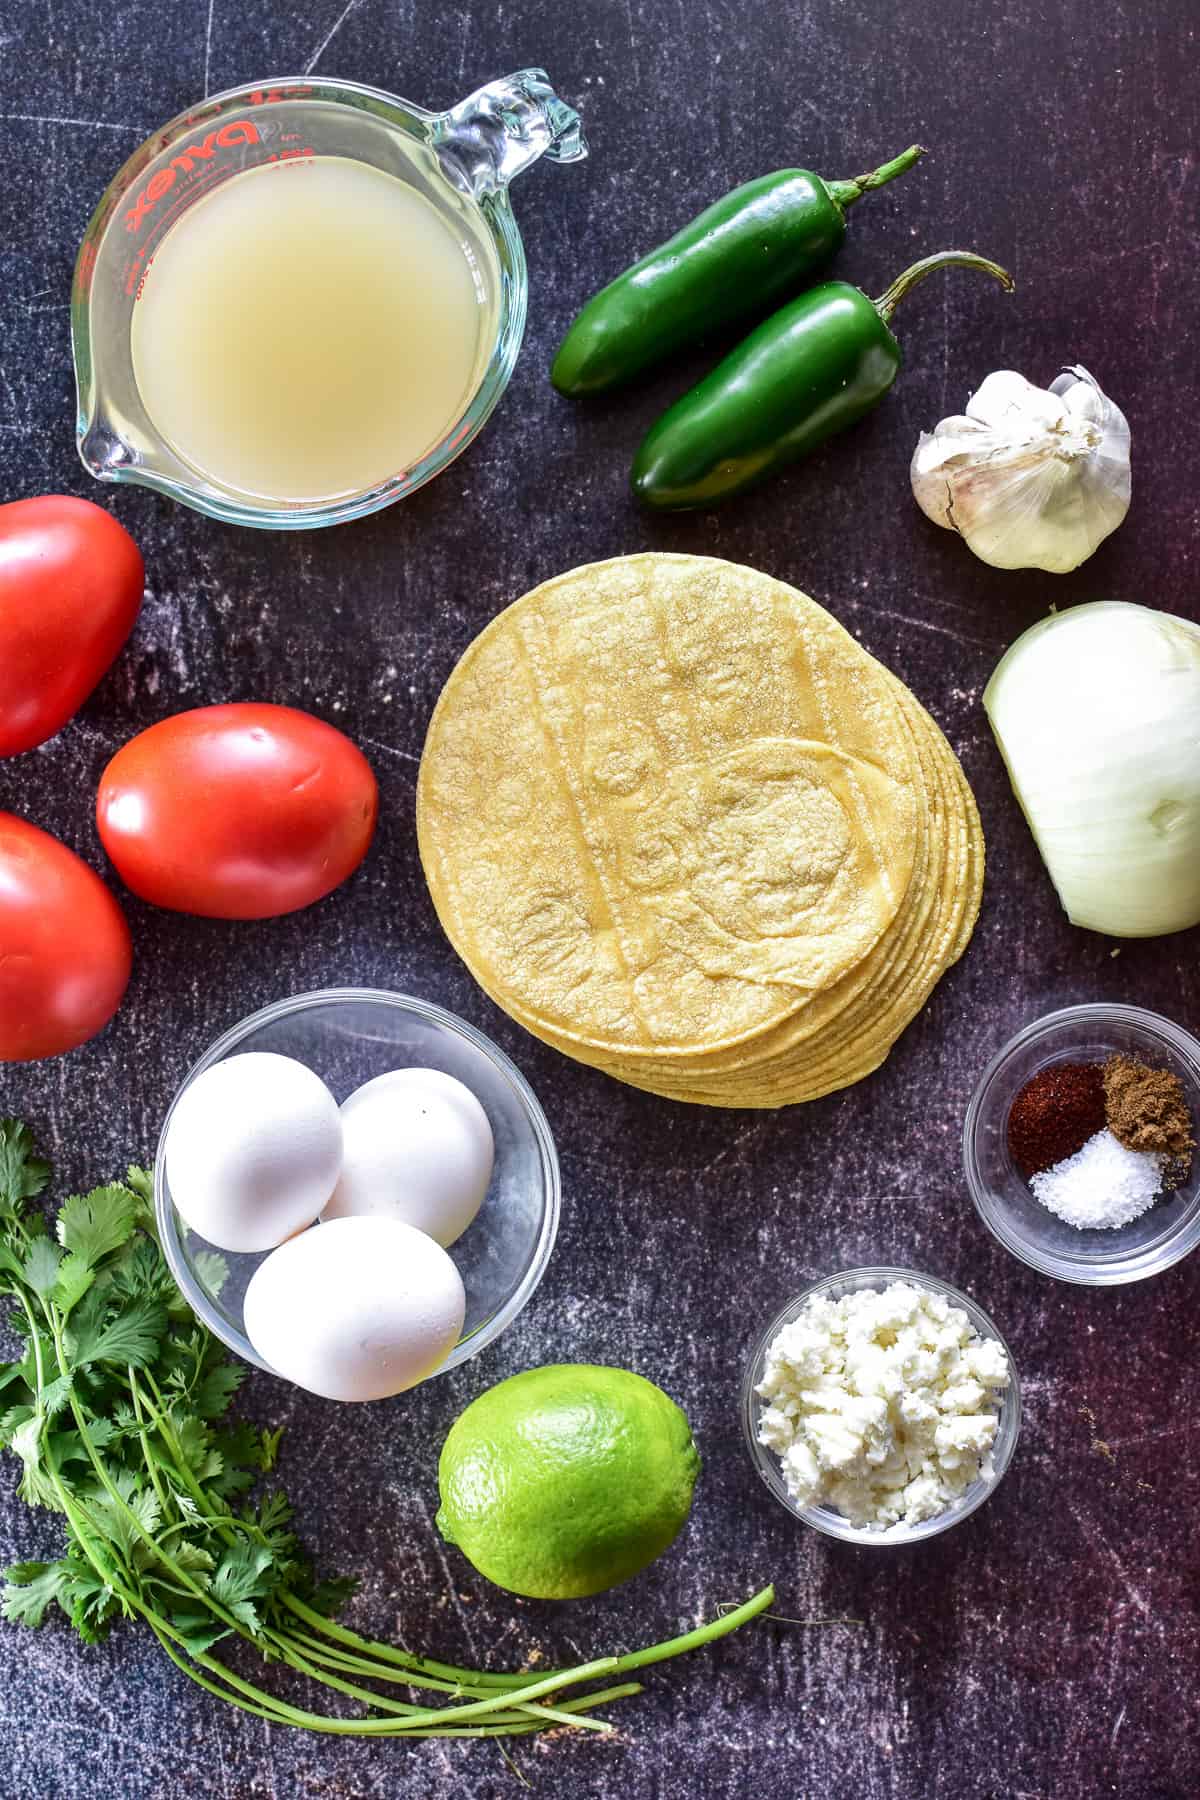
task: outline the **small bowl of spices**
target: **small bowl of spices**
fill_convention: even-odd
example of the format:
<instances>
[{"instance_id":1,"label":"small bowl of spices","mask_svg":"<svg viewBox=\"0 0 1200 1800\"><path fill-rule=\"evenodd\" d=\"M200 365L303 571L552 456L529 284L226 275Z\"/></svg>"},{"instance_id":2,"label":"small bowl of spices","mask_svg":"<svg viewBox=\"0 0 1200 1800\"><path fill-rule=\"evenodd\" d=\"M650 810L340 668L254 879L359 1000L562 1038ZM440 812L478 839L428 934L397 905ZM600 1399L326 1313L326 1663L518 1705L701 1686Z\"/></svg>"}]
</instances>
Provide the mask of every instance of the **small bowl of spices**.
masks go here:
<instances>
[{"instance_id":1,"label":"small bowl of spices","mask_svg":"<svg viewBox=\"0 0 1200 1800\"><path fill-rule=\"evenodd\" d=\"M989 1064L970 1103L964 1126L964 1166L974 1203L988 1229L1010 1251L1029 1265L1062 1280L1091 1285L1114 1285L1138 1280L1168 1268L1200 1243L1200 1163L1196 1149L1196 1127L1200 1117L1200 1042L1173 1022L1140 1008L1089 1003L1056 1011L1032 1023L1010 1040Z\"/></svg>"}]
</instances>

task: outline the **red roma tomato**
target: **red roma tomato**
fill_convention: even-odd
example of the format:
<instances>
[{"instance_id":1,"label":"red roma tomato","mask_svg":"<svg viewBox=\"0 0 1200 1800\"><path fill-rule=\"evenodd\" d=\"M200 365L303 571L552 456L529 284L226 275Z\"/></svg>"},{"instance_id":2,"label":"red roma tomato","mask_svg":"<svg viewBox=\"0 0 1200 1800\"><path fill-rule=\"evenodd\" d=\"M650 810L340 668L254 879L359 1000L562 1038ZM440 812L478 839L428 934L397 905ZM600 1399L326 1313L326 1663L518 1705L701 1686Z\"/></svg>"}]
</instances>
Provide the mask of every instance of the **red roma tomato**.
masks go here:
<instances>
[{"instance_id":1,"label":"red roma tomato","mask_svg":"<svg viewBox=\"0 0 1200 1800\"><path fill-rule=\"evenodd\" d=\"M101 839L123 880L140 897L167 909L218 918L245 919L272 917L310 905L337 887L363 861L374 831L379 797L374 776L362 753L338 730L306 713L277 705L248 703L208 707L175 715L142 732L115 755L102 776L96 812Z\"/></svg>"},{"instance_id":2,"label":"red roma tomato","mask_svg":"<svg viewBox=\"0 0 1200 1800\"><path fill-rule=\"evenodd\" d=\"M120 1005L130 975L132 959L130 934L118 903L97 875L59 840L14 815L0 812L0 1062L27 1061L59 1054L86 1042L104 1027Z\"/></svg>"},{"instance_id":3,"label":"red roma tomato","mask_svg":"<svg viewBox=\"0 0 1200 1800\"><path fill-rule=\"evenodd\" d=\"M54 735L77 711L116 658L136 621L143 597L143 560L132 538L111 515L86 500L53 495L0 505L0 757L30 749Z\"/></svg>"}]
</instances>

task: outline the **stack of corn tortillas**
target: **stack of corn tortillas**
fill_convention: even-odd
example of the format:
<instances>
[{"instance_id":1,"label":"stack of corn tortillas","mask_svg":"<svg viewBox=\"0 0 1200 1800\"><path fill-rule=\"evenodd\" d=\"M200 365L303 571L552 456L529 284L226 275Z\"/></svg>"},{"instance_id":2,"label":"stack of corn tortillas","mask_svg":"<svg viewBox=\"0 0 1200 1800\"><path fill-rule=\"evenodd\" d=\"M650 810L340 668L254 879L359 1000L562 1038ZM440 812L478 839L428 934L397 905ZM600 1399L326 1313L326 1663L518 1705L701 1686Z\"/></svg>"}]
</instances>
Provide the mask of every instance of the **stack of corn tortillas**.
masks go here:
<instances>
[{"instance_id":1,"label":"stack of corn tortillas","mask_svg":"<svg viewBox=\"0 0 1200 1800\"><path fill-rule=\"evenodd\" d=\"M429 726L418 786L419 849L441 924L477 980L499 1005L543 1041L630 1084L676 1099L729 1107L778 1107L851 1085L874 1069L969 941L980 901L984 844L973 798L950 746L912 694L809 597L757 571L711 558L648 553L578 568L544 584L509 607L469 647L447 683Z\"/></svg>"}]
</instances>

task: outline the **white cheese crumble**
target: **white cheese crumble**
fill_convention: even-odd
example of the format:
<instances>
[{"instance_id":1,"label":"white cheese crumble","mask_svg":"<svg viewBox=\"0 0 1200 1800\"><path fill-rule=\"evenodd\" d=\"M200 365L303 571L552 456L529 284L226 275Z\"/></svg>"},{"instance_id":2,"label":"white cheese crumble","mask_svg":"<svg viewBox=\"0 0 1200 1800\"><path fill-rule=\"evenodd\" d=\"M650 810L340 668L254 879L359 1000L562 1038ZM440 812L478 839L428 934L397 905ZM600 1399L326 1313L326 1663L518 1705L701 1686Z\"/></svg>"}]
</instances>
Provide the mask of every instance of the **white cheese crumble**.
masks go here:
<instances>
[{"instance_id":1,"label":"white cheese crumble","mask_svg":"<svg viewBox=\"0 0 1200 1800\"><path fill-rule=\"evenodd\" d=\"M798 1317L779 1332L768 1348L763 1378L755 1391L766 1402L759 1419L759 1441L779 1456L788 1493L802 1506L823 1505L840 1511L854 1526L882 1530L899 1523L913 1525L947 1510L979 1476L991 1474L991 1451L998 1424L999 1394L1011 1380L1006 1352L995 1339L979 1337L963 1309L917 1284L898 1279L885 1288L852 1292L837 1300L813 1296Z\"/></svg>"}]
</instances>

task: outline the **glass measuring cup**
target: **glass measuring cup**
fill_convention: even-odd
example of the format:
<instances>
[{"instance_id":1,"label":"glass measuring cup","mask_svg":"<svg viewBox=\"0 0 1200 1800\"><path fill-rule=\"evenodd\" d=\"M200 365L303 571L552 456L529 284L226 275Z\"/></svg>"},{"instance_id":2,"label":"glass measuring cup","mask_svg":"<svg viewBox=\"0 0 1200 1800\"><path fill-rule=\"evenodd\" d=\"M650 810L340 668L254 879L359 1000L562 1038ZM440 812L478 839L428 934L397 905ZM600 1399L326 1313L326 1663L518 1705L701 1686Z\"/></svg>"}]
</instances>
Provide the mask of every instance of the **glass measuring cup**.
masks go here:
<instances>
[{"instance_id":1,"label":"glass measuring cup","mask_svg":"<svg viewBox=\"0 0 1200 1800\"><path fill-rule=\"evenodd\" d=\"M507 192L510 179L543 155L558 163L580 160L588 153L578 115L554 93L543 70L528 69L485 86L445 113L432 113L367 85L317 80L286 80L234 88L173 119L139 148L110 183L89 224L77 260L72 292L72 335L78 401L77 442L84 465L98 480L146 485L224 521L278 529L313 528L363 516L401 499L433 477L476 437L508 384L523 336L527 304L527 263ZM413 186L451 226L490 302L490 327L481 338L473 382L459 417L418 460L369 488L320 500L282 501L240 491L193 464L158 430L139 393L131 345L132 322L154 254L182 215L222 183L259 165L295 161L328 155L368 164Z\"/></svg>"}]
</instances>

